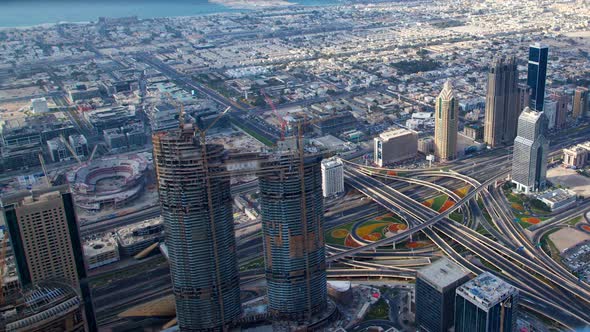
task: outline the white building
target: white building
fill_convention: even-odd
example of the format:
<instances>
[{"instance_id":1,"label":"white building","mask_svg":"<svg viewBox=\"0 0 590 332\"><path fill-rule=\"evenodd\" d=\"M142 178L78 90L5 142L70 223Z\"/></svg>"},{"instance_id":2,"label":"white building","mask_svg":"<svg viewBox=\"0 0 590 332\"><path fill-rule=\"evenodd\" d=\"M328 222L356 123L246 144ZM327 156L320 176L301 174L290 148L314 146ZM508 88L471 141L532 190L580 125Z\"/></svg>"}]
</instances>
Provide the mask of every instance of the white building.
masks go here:
<instances>
[{"instance_id":1,"label":"white building","mask_svg":"<svg viewBox=\"0 0 590 332\"><path fill-rule=\"evenodd\" d=\"M412 130L402 129L395 129L390 131L382 133L379 137L374 138L374 162L381 167L386 164L396 162L415 157L418 149L418 133Z\"/></svg>"},{"instance_id":2,"label":"white building","mask_svg":"<svg viewBox=\"0 0 590 332\"><path fill-rule=\"evenodd\" d=\"M118 250L118 246L115 238L109 235L105 235L105 236L88 240L83 245L84 256L88 266L88 269L92 269L115 262L119 261L120 258Z\"/></svg>"},{"instance_id":3,"label":"white building","mask_svg":"<svg viewBox=\"0 0 590 332\"><path fill-rule=\"evenodd\" d=\"M34 98L36 99L31 99L31 108L34 114L40 114L48 112L49 110L47 102L48 101L44 98Z\"/></svg>"},{"instance_id":4,"label":"white building","mask_svg":"<svg viewBox=\"0 0 590 332\"><path fill-rule=\"evenodd\" d=\"M322 183L323 197L330 197L344 192L344 185L343 164L341 158L332 158L326 159L321 162Z\"/></svg>"},{"instance_id":5,"label":"white building","mask_svg":"<svg viewBox=\"0 0 590 332\"><path fill-rule=\"evenodd\" d=\"M556 122L557 106L557 102L548 98L545 100L544 109L544 113L548 120L548 129L553 129L555 126Z\"/></svg>"},{"instance_id":6,"label":"white building","mask_svg":"<svg viewBox=\"0 0 590 332\"><path fill-rule=\"evenodd\" d=\"M536 197L544 203L549 207L551 211L559 210L574 205L576 201L576 193L572 191L565 189L558 189L545 193Z\"/></svg>"}]
</instances>

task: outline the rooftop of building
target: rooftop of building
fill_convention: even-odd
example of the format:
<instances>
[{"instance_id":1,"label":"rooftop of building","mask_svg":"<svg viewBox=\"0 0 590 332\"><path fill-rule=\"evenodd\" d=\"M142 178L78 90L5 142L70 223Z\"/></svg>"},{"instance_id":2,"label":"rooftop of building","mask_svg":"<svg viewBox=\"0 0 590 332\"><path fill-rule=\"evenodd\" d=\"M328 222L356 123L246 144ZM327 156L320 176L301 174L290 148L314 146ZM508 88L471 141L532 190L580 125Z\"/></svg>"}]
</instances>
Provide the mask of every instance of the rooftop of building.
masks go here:
<instances>
[{"instance_id":1,"label":"rooftop of building","mask_svg":"<svg viewBox=\"0 0 590 332\"><path fill-rule=\"evenodd\" d=\"M339 158L333 157L335 158L331 158L322 160L322 166L327 167L325 168L330 168L334 167L341 166L343 165L342 160Z\"/></svg>"},{"instance_id":2,"label":"rooftop of building","mask_svg":"<svg viewBox=\"0 0 590 332\"><path fill-rule=\"evenodd\" d=\"M387 141L395 138L412 134L416 134L416 132L408 129L400 128L396 128L388 131L384 132L379 135L379 138L381 138L381 140Z\"/></svg>"},{"instance_id":3,"label":"rooftop of building","mask_svg":"<svg viewBox=\"0 0 590 332\"><path fill-rule=\"evenodd\" d=\"M86 240L83 245L84 255L87 256L95 256L104 253L119 249L117 243L115 239L112 235L108 234L103 236Z\"/></svg>"},{"instance_id":4,"label":"rooftop of building","mask_svg":"<svg viewBox=\"0 0 590 332\"><path fill-rule=\"evenodd\" d=\"M518 290L513 286L509 284L502 279L488 272L484 272L477 277L458 287L455 294L460 295L481 307L485 309L491 308L501 301L509 296L518 292Z\"/></svg>"},{"instance_id":5,"label":"rooftop of building","mask_svg":"<svg viewBox=\"0 0 590 332\"><path fill-rule=\"evenodd\" d=\"M151 232L145 231L151 228L158 227L163 227L163 221L161 217L157 217L149 219L120 228L115 231L116 236L118 240L123 246L132 245L132 244L154 238L155 236L159 236L160 232Z\"/></svg>"},{"instance_id":6,"label":"rooftop of building","mask_svg":"<svg viewBox=\"0 0 590 332\"><path fill-rule=\"evenodd\" d=\"M575 192L570 191L570 190L559 188L543 194L538 197L541 199L546 200L553 203L556 203L570 199L571 197L576 195Z\"/></svg>"},{"instance_id":7,"label":"rooftop of building","mask_svg":"<svg viewBox=\"0 0 590 332\"><path fill-rule=\"evenodd\" d=\"M470 272L447 258L443 257L430 265L419 270L418 273L418 277L437 287L444 288L454 283L459 280L469 276Z\"/></svg>"}]
</instances>

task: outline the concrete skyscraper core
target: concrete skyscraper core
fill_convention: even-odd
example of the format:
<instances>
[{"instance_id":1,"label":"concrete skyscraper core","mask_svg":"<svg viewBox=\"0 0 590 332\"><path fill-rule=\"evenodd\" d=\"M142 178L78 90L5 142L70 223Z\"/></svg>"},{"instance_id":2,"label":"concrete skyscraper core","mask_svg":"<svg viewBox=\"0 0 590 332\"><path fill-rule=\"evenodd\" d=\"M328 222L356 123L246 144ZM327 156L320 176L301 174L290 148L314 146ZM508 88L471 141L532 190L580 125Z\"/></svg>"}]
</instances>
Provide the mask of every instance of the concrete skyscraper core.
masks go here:
<instances>
[{"instance_id":1,"label":"concrete skyscraper core","mask_svg":"<svg viewBox=\"0 0 590 332\"><path fill-rule=\"evenodd\" d=\"M165 227L166 243L168 248L171 276L176 305L178 323L181 331L220 330L235 321L241 315L240 293L230 189L230 181L224 162L225 156L223 146L208 144L204 146L195 134L195 127L189 123L180 128L166 132L157 133L153 135L154 158L162 215Z\"/></svg>"},{"instance_id":2,"label":"concrete skyscraper core","mask_svg":"<svg viewBox=\"0 0 590 332\"><path fill-rule=\"evenodd\" d=\"M485 114L485 123L484 140L489 146L494 147L503 144L512 144L516 135L516 126L519 113L517 109L518 87L517 83L518 79L518 74L517 65L514 58L496 58L490 67L488 73L488 79Z\"/></svg>"},{"instance_id":3,"label":"concrete skyscraper core","mask_svg":"<svg viewBox=\"0 0 590 332\"><path fill-rule=\"evenodd\" d=\"M270 160L263 165L263 169L276 168L276 171L262 173L259 178L266 280L267 280L269 313L279 319L302 322L326 307L327 295L324 231L323 229L324 217L321 171L320 167L321 157L317 156L305 157L301 166L300 156L290 155L280 155L274 160Z\"/></svg>"},{"instance_id":4,"label":"concrete skyscraper core","mask_svg":"<svg viewBox=\"0 0 590 332\"><path fill-rule=\"evenodd\" d=\"M444 86L436 101L435 112L435 156L442 161L454 160L457 156L457 144L459 108L459 103L454 94L452 85L450 81L447 81Z\"/></svg>"},{"instance_id":5,"label":"concrete skyscraper core","mask_svg":"<svg viewBox=\"0 0 590 332\"><path fill-rule=\"evenodd\" d=\"M542 112L536 112L528 108L526 108L519 117L518 128L518 135L515 140L513 153L512 182L517 185L518 190L528 193L532 191L537 191L544 188L546 183L548 140L545 135L547 130L547 119Z\"/></svg>"}]
</instances>

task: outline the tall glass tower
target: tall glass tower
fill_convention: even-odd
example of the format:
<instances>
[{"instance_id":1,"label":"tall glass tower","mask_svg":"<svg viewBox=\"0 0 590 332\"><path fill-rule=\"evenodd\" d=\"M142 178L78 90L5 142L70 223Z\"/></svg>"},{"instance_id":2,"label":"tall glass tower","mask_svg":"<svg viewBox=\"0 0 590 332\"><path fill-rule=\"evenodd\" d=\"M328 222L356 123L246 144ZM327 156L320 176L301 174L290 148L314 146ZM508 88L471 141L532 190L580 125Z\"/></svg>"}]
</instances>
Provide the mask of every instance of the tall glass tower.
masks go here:
<instances>
[{"instance_id":1,"label":"tall glass tower","mask_svg":"<svg viewBox=\"0 0 590 332\"><path fill-rule=\"evenodd\" d=\"M229 177L225 173L223 145L203 145L195 135L195 129L190 123L175 130L153 134L154 160L158 182L161 210L165 228L166 242L168 249L172 283L175 299L178 323L181 331L221 330L236 320L241 315L239 277L237 264Z\"/></svg>"},{"instance_id":2,"label":"tall glass tower","mask_svg":"<svg viewBox=\"0 0 590 332\"><path fill-rule=\"evenodd\" d=\"M527 107L519 117L518 126L518 135L515 140L513 152L512 180L517 186L518 190L528 193L534 191L542 190L546 184L547 158L549 140L545 137L548 125L548 119L543 112L536 112Z\"/></svg>"},{"instance_id":3,"label":"tall glass tower","mask_svg":"<svg viewBox=\"0 0 590 332\"><path fill-rule=\"evenodd\" d=\"M543 111L543 107L545 92L546 77L548 58L548 46L538 43L536 43L532 45L531 44L529 49L528 70L527 83L531 90L531 95L529 107L539 112Z\"/></svg>"},{"instance_id":4,"label":"tall glass tower","mask_svg":"<svg viewBox=\"0 0 590 332\"><path fill-rule=\"evenodd\" d=\"M261 195L261 208L266 279L268 288L268 297L269 313L280 320L303 322L313 314L324 309L327 302L327 293L324 230L323 231L324 218L321 171L321 156L307 156L301 165L298 155L281 155L277 159L265 162L264 169L273 168L277 171L266 172L259 177L259 183Z\"/></svg>"}]
</instances>

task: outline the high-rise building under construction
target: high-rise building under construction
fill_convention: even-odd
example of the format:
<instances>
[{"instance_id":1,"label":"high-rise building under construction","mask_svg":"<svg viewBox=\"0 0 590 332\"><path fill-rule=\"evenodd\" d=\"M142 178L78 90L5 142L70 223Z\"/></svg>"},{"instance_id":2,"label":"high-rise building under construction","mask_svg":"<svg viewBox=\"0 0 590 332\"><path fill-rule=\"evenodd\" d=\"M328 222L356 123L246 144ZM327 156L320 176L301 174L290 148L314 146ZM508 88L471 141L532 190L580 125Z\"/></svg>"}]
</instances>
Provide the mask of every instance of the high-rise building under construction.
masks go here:
<instances>
[{"instance_id":1,"label":"high-rise building under construction","mask_svg":"<svg viewBox=\"0 0 590 332\"><path fill-rule=\"evenodd\" d=\"M153 135L154 157L162 216L164 221L173 289L175 299L178 323L181 331L221 330L236 320L241 314L239 278L236 255L230 182L224 163L224 150L221 145L203 144L195 134L194 125L186 124L180 128L166 132L157 133Z\"/></svg>"},{"instance_id":2,"label":"high-rise building under construction","mask_svg":"<svg viewBox=\"0 0 590 332\"><path fill-rule=\"evenodd\" d=\"M314 314L323 310L327 302L326 268L323 224L324 220L321 169L321 156L308 156L302 159L294 155L281 155L272 160L266 161L262 166L263 171L259 178L265 264L265 271L268 289L268 301L269 313L277 319L302 322Z\"/></svg>"}]
</instances>

